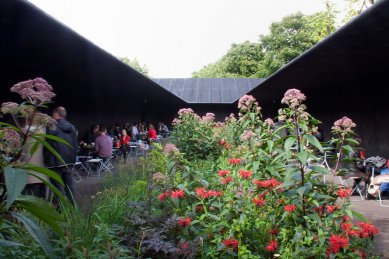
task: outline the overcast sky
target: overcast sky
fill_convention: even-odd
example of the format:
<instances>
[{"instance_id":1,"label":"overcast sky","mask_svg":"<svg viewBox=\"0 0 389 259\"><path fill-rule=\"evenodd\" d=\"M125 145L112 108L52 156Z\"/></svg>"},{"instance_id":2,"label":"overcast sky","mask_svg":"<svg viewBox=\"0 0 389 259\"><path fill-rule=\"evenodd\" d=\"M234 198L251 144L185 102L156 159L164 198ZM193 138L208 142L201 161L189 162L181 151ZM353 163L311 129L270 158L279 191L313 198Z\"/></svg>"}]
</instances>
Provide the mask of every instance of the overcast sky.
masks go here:
<instances>
[{"instance_id":1,"label":"overcast sky","mask_svg":"<svg viewBox=\"0 0 389 259\"><path fill-rule=\"evenodd\" d=\"M205 65L216 60L226 53L232 43L239 43L246 40L258 41L258 35L268 33L268 28L271 22L279 20L286 15L300 11L307 15L324 9L323 0L159 0L33 0L29 1L105 50L116 56L126 56L130 58L136 58L148 67L152 77L166 78L181 77L190 77L192 72L198 70Z\"/></svg>"}]
</instances>

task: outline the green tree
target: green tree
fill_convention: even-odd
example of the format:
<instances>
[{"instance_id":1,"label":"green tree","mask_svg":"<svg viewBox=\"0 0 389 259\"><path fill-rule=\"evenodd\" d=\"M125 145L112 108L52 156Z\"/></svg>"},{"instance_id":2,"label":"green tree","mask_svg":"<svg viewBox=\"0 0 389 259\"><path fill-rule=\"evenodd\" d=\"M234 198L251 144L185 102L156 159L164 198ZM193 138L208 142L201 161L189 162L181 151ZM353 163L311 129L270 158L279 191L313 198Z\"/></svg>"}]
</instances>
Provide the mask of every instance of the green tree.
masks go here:
<instances>
[{"instance_id":1,"label":"green tree","mask_svg":"<svg viewBox=\"0 0 389 259\"><path fill-rule=\"evenodd\" d=\"M346 9L346 13L344 18L343 21L345 23L349 21L356 16L360 14L365 10L374 4L378 0L345 0L347 6Z\"/></svg>"},{"instance_id":2,"label":"green tree","mask_svg":"<svg viewBox=\"0 0 389 259\"><path fill-rule=\"evenodd\" d=\"M246 42L239 44L233 44L226 54L217 61L206 66L191 75L194 77L267 77L295 58L327 36L335 30L335 21L336 13L331 2L327 1L325 11L316 13L308 16L301 13L294 14L284 17L281 21L272 23L270 27L270 34L266 35L260 35L258 43Z\"/></svg>"},{"instance_id":3,"label":"green tree","mask_svg":"<svg viewBox=\"0 0 389 259\"><path fill-rule=\"evenodd\" d=\"M231 47L223 57L214 63L209 64L198 71L193 73L192 76L198 78L204 78L211 77L209 78L231 77L231 78L238 77L251 77L258 71L258 67L263 56L260 44L247 41L240 44L232 44Z\"/></svg>"},{"instance_id":4,"label":"green tree","mask_svg":"<svg viewBox=\"0 0 389 259\"><path fill-rule=\"evenodd\" d=\"M129 59L128 57L119 57L119 60L136 70L142 74L146 76L149 76L149 71L145 64L142 65L136 58L132 59Z\"/></svg>"}]
</instances>

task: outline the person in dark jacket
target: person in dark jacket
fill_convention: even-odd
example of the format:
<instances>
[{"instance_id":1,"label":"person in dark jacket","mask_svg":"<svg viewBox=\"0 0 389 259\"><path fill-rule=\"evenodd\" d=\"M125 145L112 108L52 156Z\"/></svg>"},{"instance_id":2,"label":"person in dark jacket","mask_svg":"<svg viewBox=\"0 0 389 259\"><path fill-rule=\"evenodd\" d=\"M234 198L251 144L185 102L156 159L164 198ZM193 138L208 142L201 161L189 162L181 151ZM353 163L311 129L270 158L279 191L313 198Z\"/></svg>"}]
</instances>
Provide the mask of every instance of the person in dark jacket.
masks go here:
<instances>
[{"instance_id":1,"label":"person in dark jacket","mask_svg":"<svg viewBox=\"0 0 389 259\"><path fill-rule=\"evenodd\" d=\"M44 157L45 165L52 170L58 174L62 179L64 183L63 190L61 184L55 180L51 179L52 184L58 189L62 192L65 193L69 201L73 203L72 192L73 194L72 174L70 170L71 166L76 162L77 150L77 131L75 127L69 122L65 119L67 114L65 107L58 107L54 109L52 116L57 122L56 127L54 130L47 128L47 134L56 136L68 142L70 146L60 142L49 139L46 140L60 156L64 160L65 164L61 161L51 152L47 149L44 150ZM55 203L59 200L54 199Z\"/></svg>"}]
</instances>

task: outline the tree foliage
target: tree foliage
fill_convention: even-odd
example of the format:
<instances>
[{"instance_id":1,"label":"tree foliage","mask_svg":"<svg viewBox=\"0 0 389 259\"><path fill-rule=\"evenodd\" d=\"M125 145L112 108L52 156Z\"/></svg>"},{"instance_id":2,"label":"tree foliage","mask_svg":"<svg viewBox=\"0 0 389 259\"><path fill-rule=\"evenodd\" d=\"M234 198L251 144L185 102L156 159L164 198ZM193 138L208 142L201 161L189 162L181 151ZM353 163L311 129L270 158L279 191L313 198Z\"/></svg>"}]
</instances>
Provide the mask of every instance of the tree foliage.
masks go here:
<instances>
[{"instance_id":1,"label":"tree foliage","mask_svg":"<svg viewBox=\"0 0 389 259\"><path fill-rule=\"evenodd\" d=\"M326 3L326 10L310 15L304 15L300 13L293 14L285 17L280 21L274 22L270 25L270 33L266 35L259 35L259 42L246 42L239 44L232 44L231 47L224 56L214 63L209 64L198 71L193 73L192 76L201 78L210 77L267 77L329 35L336 30L335 24L336 12L332 3L328 1Z\"/></svg>"},{"instance_id":2,"label":"tree foliage","mask_svg":"<svg viewBox=\"0 0 389 259\"><path fill-rule=\"evenodd\" d=\"M141 64L136 58L132 59L130 59L127 57L119 57L119 60L126 64L132 68L136 70L142 74L146 76L149 76L149 70L146 66L145 64Z\"/></svg>"}]
</instances>

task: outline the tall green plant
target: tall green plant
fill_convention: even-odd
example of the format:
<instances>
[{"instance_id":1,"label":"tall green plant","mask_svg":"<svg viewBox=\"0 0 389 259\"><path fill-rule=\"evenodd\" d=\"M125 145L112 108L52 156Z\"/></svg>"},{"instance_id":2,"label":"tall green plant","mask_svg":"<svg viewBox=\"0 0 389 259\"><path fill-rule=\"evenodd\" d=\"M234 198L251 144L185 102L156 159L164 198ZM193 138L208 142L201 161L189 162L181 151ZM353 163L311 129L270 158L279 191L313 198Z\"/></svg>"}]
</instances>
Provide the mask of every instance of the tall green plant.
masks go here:
<instances>
[{"instance_id":1,"label":"tall green plant","mask_svg":"<svg viewBox=\"0 0 389 259\"><path fill-rule=\"evenodd\" d=\"M52 87L42 78L17 83L10 90L19 94L25 101L20 104L12 102L6 102L1 105L1 111L2 115L7 116L13 121L13 125L5 122L0 122L0 202L0 230L0 247L11 246L18 246L19 244L10 239L14 235L10 235L9 228L4 229L4 225L14 226L17 224L21 224L31 236L42 248L46 252L48 256L53 257L53 250L47 235L38 222L42 222L48 226L60 236L64 236L60 224L64 220L59 213L49 204L43 200L32 196L22 195L22 192L26 186L28 174L38 178L58 196L66 206L70 206L64 197L51 183L44 179L38 173L45 175L63 184L62 180L56 173L51 170L34 165L29 163L30 157L34 155L40 145L51 151L60 161L64 162L57 152L44 140L51 139L69 145L67 142L55 136L39 133L40 129L46 127L55 127L55 120L49 116L39 112L55 95L52 91Z\"/></svg>"}]
</instances>

